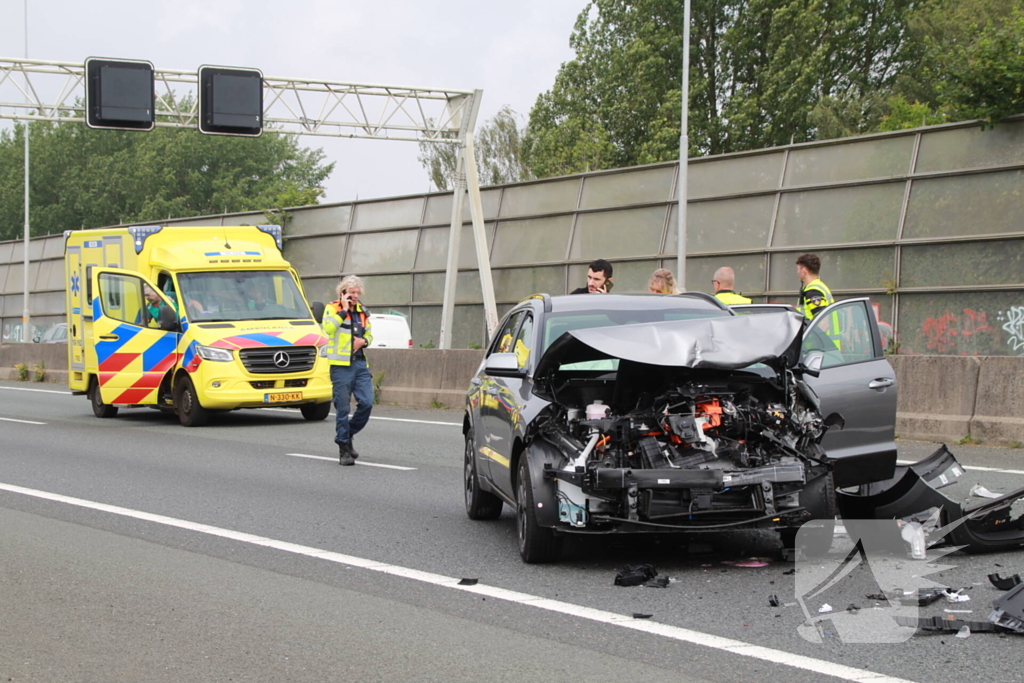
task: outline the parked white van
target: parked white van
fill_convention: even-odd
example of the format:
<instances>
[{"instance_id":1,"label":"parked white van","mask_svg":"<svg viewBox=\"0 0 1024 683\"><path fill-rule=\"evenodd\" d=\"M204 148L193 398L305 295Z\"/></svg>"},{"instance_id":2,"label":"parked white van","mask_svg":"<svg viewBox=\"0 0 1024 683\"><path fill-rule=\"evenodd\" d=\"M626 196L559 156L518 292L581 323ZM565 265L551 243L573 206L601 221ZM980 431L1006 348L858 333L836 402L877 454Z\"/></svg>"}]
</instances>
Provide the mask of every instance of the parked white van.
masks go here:
<instances>
[{"instance_id":1,"label":"parked white van","mask_svg":"<svg viewBox=\"0 0 1024 683\"><path fill-rule=\"evenodd\" d=\"M407 349L412 348L411 332L407 319L401 314L377 314L371 312L370 319L373 339L371 348L400 348Z\"/></svg>"}]
</instances>

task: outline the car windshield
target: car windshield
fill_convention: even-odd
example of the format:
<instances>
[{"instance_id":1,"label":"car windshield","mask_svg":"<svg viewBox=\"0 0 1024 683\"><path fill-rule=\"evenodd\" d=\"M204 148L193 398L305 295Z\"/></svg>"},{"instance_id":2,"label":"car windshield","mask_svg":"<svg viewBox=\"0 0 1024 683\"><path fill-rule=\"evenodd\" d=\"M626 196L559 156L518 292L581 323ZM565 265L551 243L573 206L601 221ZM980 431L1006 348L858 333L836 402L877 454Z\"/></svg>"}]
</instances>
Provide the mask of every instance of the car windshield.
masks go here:
<instances>
[{"instance_id":1,"label":"car windshield","mask_svg":"<svg viewBox=\"0 0 1024 683\"><path fill-rule=\"evenodd\" d=\"M578 311L550 314L545 319L543 351L564 333L575 330L642 323L648 323L728 316L727 312L711 308L695 309L676 309L657 308L645 309L595 311ZM560 366L561 370L616 370L618 366L618 358L567 364Z\"/></svg>"},{"instance_id":2,"label":"car windshield","mask_svg":"<svg viewBox=\"0 0 1024 683\"><path fill-rule=\"evenodd\" d=\"M189 320L200 322L310 318L310 312L291 273L287 271L226 271L218 272L183 273L178 276L181 294L179 305L184 304Z\"/></svg>"}]
</instances>

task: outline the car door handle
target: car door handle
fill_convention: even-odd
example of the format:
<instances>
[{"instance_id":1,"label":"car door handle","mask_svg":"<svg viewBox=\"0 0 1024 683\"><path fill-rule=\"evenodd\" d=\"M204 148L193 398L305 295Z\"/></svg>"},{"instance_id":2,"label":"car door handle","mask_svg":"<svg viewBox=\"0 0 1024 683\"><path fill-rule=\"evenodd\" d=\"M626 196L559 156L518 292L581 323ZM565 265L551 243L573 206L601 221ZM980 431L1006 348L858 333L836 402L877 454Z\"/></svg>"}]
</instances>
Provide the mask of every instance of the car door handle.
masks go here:
<instances>
[{"instance_id":1,"label":"car door handle","mask_svg":"<svg viewBox=\"0 0 1024 683\"><path fill-rule=\"evenodd\" d=\"M896 381L892 378L878 378L868 383L868 387L871 389L879 389L888 387L893 385Z\"/></svg>"},{"instance_id":2,"label":"car door handle","mask_svg":"<svg viewBox=\"0 0 1024 683\"><path fill-rule=\"evenodd\" d=\"M115 341L119 339L119 335L100 335L99 338L101 340L108 340Z\"/></svg>"}]
</instances>

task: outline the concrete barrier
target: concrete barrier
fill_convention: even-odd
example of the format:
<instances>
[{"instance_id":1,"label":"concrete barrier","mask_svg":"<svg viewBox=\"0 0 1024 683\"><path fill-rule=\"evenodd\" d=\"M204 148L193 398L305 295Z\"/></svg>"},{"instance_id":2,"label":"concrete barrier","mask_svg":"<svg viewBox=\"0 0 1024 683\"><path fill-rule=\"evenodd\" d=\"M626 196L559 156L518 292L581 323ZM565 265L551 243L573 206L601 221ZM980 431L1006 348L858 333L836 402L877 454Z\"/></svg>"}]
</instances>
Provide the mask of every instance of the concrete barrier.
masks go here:
<instances>
[{"instance_id":1,"label":"concrete barrier","mask_svg":"<svg viewBox=\"0 0 1024 683\"><path fill-rule=\"evenodd\" d=\"M936 441L956 441L971 433L971 420L974 413L982 361L981 357L924 356L890 356L890 362L896 372L898 392L896 433L902 438ZM995 359L986 357L987 362Z\"/></svg>"},{"instance_id":2,"label":"concrete barrier","mask_svg":"<svg viewBox=\"0 0 1024 683\"><path fill-rule=\"evenodd\" d=\"M889 357L897 376L899 393L896 432L901 438L953 442L968 436L985 444L1011 446L1024 444L1024 357L908 356ZM371 349L367 352L371 372L380 385L382 403L411 407L444 407L460 408L464 405L466 390L484 355L483 350ZM0 345L0 378L17 379L15 364L24 362L31 370L35 364L43 363L47 381L67 382L66 348L62 345L28 344Z\"/></svg>"},{"instance_id":3,"label":"concrete barrier","mask_svg":"<svg viewBox=\"0 0 1024 683\"><path fill-rule=\"evenodd\" d=\"M1019 446L1024 444L1024 357L987 357L982 364L978 383L977 398L969 432L972 439L988 444L1013 445Z\"/></svg>"}]
</instances>

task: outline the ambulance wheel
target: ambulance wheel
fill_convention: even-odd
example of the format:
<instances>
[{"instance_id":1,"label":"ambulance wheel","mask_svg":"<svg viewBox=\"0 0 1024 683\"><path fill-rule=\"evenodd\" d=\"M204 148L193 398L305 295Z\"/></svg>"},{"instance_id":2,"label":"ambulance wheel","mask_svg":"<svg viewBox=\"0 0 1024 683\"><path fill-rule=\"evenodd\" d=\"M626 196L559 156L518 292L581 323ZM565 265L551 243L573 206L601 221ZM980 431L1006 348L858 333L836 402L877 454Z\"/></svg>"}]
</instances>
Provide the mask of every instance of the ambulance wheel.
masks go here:
<instances>
[{"instance_id":1,"label":"ambulance wheel","mask_svg":"<svg viewBox=\"0 0 1024 683\"><path fill-rule=\"evenodd\" d=\"M182 425L188 427L197 427L204 426L209 420L210 411L201 405L191 379L186 376L179 380L174 391L174 402L177 414Z\"/></svg>"},{"instance_id":2,"label":"ambulance wheel","mask_svg":"<svg viewBox=\"0 0 1024 683\"><path fill-rule=\"evenodd\" d=\"M99 418L111 418L117 415L118 411L118 407L105 404L103 402L100 390L95 376L91 382L88 395L91 402L92 408L95 416Z\"/></svg>"},{"instance_id":3,"label":"ambulance wheel","mask_svg":"<svg viewBox=\"0 0 1024 683\"><path fill-rule=\"evenodd\" d=\"M308 421L321 421L327 418L330 413L332 403L329 401L324 403L312 404L305 404L300 407L300 411L304 419Z\"/></svg>"}]
</instances>

